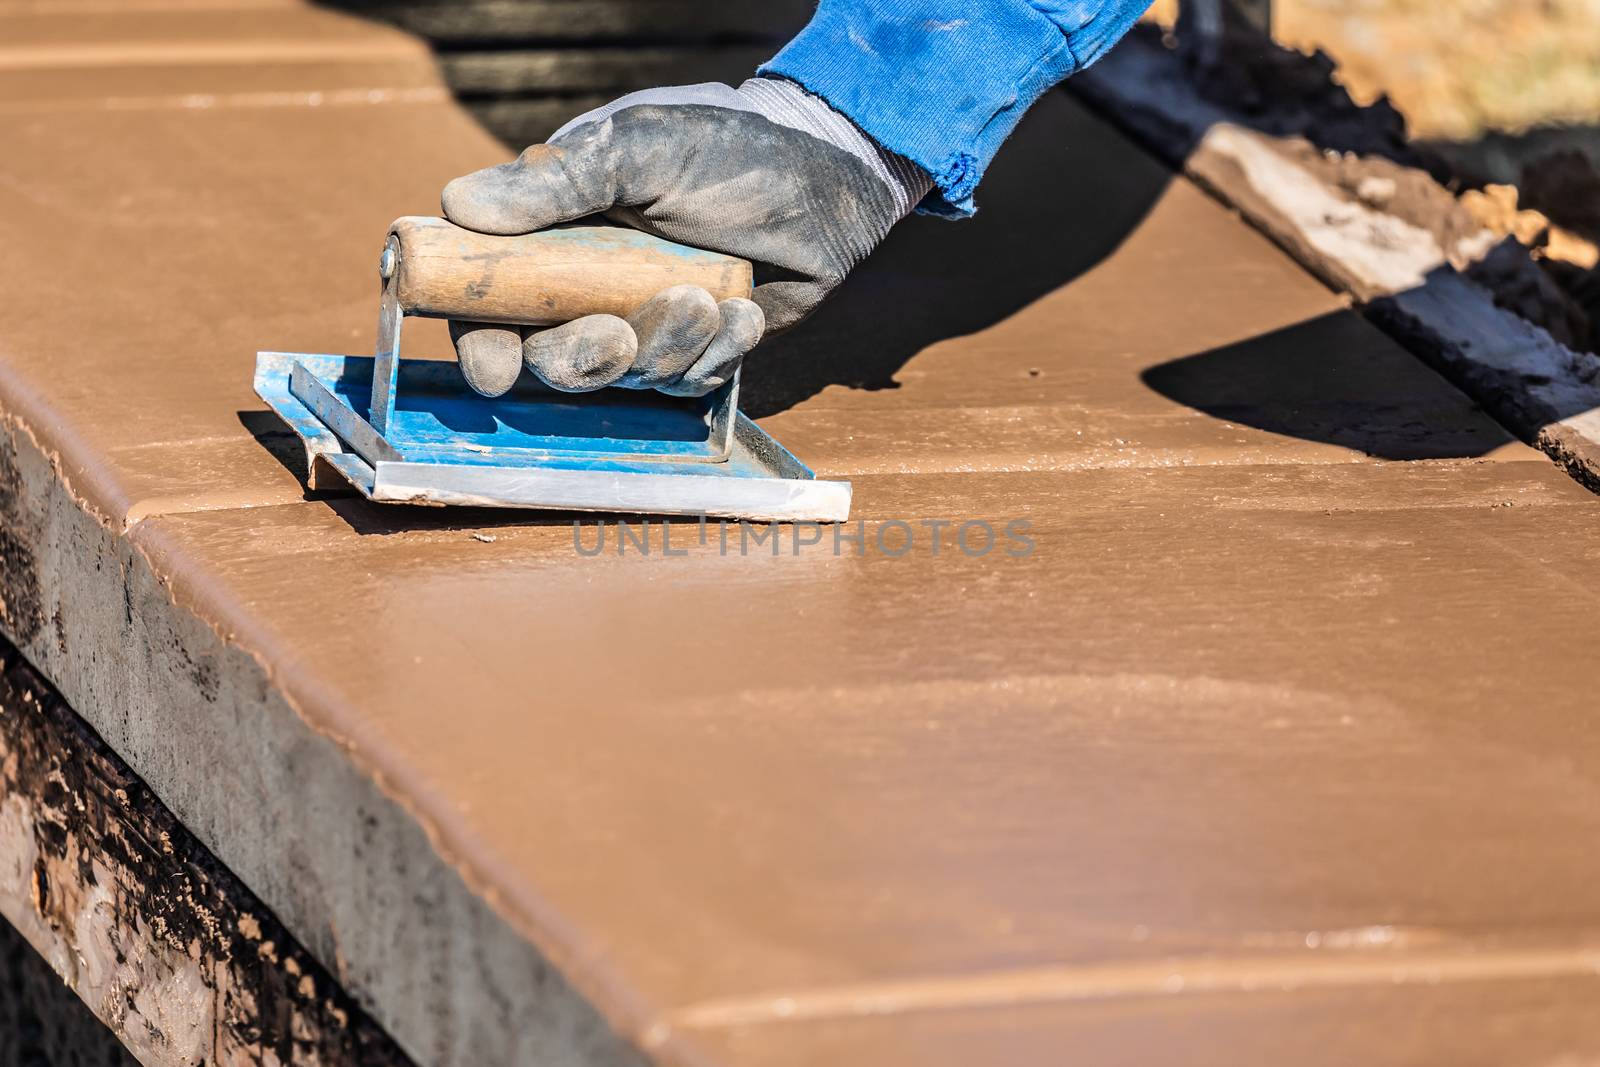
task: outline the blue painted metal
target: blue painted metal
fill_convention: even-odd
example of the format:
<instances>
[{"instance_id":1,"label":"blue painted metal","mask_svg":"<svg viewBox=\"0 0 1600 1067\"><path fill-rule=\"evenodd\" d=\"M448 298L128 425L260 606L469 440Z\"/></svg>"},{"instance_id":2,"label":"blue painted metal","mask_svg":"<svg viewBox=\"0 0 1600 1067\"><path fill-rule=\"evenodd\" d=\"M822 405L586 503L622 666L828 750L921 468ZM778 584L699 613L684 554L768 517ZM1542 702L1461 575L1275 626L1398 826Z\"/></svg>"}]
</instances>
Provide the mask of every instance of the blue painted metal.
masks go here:
<instances>
[{"instance_id":1,"label":"blue painted metal","mask_svg":"<svg viewBox=\"0 0 1600 1067\"><path fill-rule=\"evenodd\" d=\"M705 398L677 398L651 391L609 389L583 394L560 394L527 377L503 397L487 399L464 388L454 362L397 360L393 410L386 433L379 434L369 419L375 359L368 357L263 352L257 355L255 390L304 441L313 470L319 456L368 497L383 500L385 481L412 487L403 499L528 507L559 507L840 521L848 510L849 483L819 482L808 468L732 407L737 381ZM599 477L545 477L547 471ZM504 500L494 499L494 485L505 486Z\"/></svg>"},{"instance_id":2,"label":"blue painted metal","mask_svg":"<svg viewBox=\"0 0 1600 1067\"><path fill-rule=\"evenodd\" d=\"M681 463L716 462L725 449L711 438L716 408L726 397L679 398L644 390L607 389L585 394L565 394L544 388L527 375L505 396L487 399L463 387L457 365L445 362L397 360L397 391L388 432L380 435L404 460L502 466L534 465L554 459L590 458L598 462L624 458ZM275 354L281 358L258 363L258 393L262 370L284 374L283 391L288 393L294 362L299 363L357 418L370 423L369 402L374 360L369 357Z\"/></svg>"}]
</instances>

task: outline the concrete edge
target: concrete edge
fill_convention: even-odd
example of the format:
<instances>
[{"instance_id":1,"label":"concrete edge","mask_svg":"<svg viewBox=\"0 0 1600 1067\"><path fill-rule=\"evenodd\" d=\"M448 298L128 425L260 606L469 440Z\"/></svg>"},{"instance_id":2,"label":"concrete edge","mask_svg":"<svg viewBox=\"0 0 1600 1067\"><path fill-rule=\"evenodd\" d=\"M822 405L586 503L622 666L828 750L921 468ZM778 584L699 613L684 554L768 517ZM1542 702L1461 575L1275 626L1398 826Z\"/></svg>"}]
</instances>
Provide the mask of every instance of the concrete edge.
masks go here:
<instances>
[{"instance_id":1,"label":"concrete edge","mask_svg":"<svg viewBox=\"0 0 1600 1067\"><path fill-rule=\"evenodd\" d=\"M1187 74L1183 59L1145 33L1130 35L1099 64L1073 79L1068 87L1095 109L1246 220L1331 288L1349 295L1359 311L1469 395L1512 432L1542 449L1587 487L1600 488L1600 357L1567 349L1542 328L1497 305L1494 294L1463 272L1492 249L1481 233L1448 242L1400 217L1353 199L1303 164L1308 147L1305 139L1260 130L1261 123L1205 98Z\"/></svg>"},{"instance_id":2,"label":"concrete edge","mask_svg":"<svg viewBox=\"0 0 1600 1067\"><path fill-rule=\"evenodd\" d=\"M259 659L174 599L172 589L131 536L93 514L5 396L0 396L0 630L183 825L255 895L412 1059L429 1064L637 1065L647 1060L609 1021L438 852L422 824L328 736L313 729L276 688Z\"/></svg>"}]
</instances>

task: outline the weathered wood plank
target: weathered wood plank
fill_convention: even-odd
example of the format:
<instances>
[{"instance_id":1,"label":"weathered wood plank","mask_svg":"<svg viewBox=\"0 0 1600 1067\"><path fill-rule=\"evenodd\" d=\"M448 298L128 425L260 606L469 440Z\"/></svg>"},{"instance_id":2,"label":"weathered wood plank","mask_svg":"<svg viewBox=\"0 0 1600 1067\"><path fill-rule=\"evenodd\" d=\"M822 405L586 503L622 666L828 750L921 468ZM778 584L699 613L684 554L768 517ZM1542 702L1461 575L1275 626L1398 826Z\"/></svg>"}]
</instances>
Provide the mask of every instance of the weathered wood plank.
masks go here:
<instances>
[{"instance_id":1,"label":"weathered wood plank","mask_svg":"<svg viewBox=\"0 0 1600 1067\"><path fill-rule=\"evenodd\" d=\"M136 1061L114 1036L62 982L46 961L7 923L0 921L0 1067L39 1067L43 1065L97 1065L101 1067L139 1067Z\"/></svg>"},{"instance_id":2,"label":"weathered wood plank","mask_svg":"<svg viewBox=\"0 0 1600 1067\"><path fill-rule=\"evenodd\" d=\"M410 1063L249 891L211 856L10 645L0 640L0 912L145 1067L264 1063L404 1065Z\"/></svg>"},{"instance_id":3,"label":"weathered wood plank","mask_svg":"<svg viewBox=\"0 0 1600 1067\"><path fill-rule=\"evenodd\" d=\"M1181 59L1146 37L1131 36L1107 60L1072 83L1075 90L1255 226L1327 284L1350 295L1368 316L1433 366L1523 438L1535 442L1588 486L1600 481L1600 357L1566 348L1542 328L1497 305L1495 295L1460 270L1484 256L1492 244L1485 233L1444 236L1332 187L1307 161L1308 146L1302 139L1254 128L1262 123L1204 97L1190 81Z\"/></svg>"}]
</instances>

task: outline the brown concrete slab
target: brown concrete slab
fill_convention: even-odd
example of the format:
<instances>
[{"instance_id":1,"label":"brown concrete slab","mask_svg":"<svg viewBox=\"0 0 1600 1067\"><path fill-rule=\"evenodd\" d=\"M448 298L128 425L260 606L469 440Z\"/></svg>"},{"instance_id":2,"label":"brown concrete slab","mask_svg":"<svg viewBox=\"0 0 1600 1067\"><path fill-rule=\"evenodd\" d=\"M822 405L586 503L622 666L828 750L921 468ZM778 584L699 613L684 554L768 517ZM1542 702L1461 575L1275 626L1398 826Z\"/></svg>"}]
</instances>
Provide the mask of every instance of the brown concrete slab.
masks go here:
<instances>
[{"instance_id":1,"label":"brown concrete slab","mask_svg":"<svg viewBox=\"0 0 1600 1067\"><path fill-rule=\"evenodd\" d=\"M328 728L413 790L453 852L482 866L532 931L559 915L556 958L583 959L670 1013L712 1000L1064 962L1234 952L1288 932L1402 924L1427 943L1542 942L1600 928L1585 887L1597 874L1569 845L1594 830L1596 733L1585 720L1593 698L1560 670L1592 642L1593 584L1565 573L1565 559L1600 549L1595 505L1528 463L1565 502L1540 506L1386 507L1413 478L1385 467L1340 495L1360 510L1196 506L1204 483L1150 506L1092 506L1099 486L1073 478L963 479L965 494L945 488L946 515L1032 518L1039 549L1033 557L718 558L714 544L680 559L574 559L569 528L521 529L487 545L462 532L352 536L337 511L300 507L151 520L136 533L163 572L210 579L179 589L272 659L289 656ZM1498 715L1505 706L1539 707L1546 731ZM716 623L713 635L683 625L684 604ZM1509 579L1522 597L1491 595ZM1539 560L1550 537L1566 547Z\"/></svg>"},{"instance_id":2,"label":"brown concrete slab","mask_svg":"<svg viewBox=\"0 0 1600 1067\"><path fill-rule=\"evenodd\" d=\"M1463 1064L1580 1063L1592 1059L1599 1044L1593 1024L1597 993L1592 977L1573 981L1498 981L1400 989L1380 985L1358 988L1271 990L1243 995L1182 995L1082 1003L830 1020L822 1024L782 1023L696 1036L695 1051L706 1059L791 1065L839 1062L940 1064L1082 1062L1116 1067L1168 1063L1223 1067L1240 1063L1289 1063L1331 1067L1353 1064L1458 1067Z\"/></svg>"},{"instance_id":3,"label":"brown concrete slab","mask_svg":"<svg viewBox=\"0 0 1600 1067\"><path fill-rule=\"evenodd\" d=\"M425 49L413 38L377 27L370 22L296 3L61 4L39 6L10 0L0 8L0 24L7 32L0 46L0 69L144 65L173 66L194 60L211 61L226 58L245 64L281 58L300 59L333 58L351 64L373 55L414 57Z\"/></svg>"},{"instance_id":4,"label":"brown concrete slab","mask_svg":"<svg viewBox=\"0 0 1600 1067\"><path fill-rule=\"evenodd\" d=\"M48 14L90 16L106 13L192 11L198 12L301 8L305 0L7 0L0 10L9 14L32 15Z\"/></svg>"},{"instance_id":5,"label":"brown concrete slab","mask_svg":"<svg viewBox=\"0 0 1600 1067\"><path fill-rule=\"evenodd\" d=\"M77 109L117 111L367 105L444 96L426 48L410 36L378 29L365 21L288 2L232 4L112 5L96 9L0 6L0 111L38 114Z\"/></svg>"},{"instance_id":6,"label":"brown concrete slab","mask_svg":"<svg viewBox=\"0 0 1600 1067\"><path fill-rule=\"evenodd\" d=\"M871 538L891 520L1028 521L1033 552L747 555L675 542L684 558L628 555L578 556L570 525L477 513L421 513L312 500L266 446L248 378L255 347L359 350L372 336L372 238L394 214L428 209L444 178L505 155L446 105L0 116L0 133L27 148L0 171L25 208L0 280L33 314L0 321L0 400L16 474L0 502L31 556L0 571L8 627L87 718L419 1059L435 1062L612 1062L624 1056L570 1006L563 980L652 1058L707 1062L919 1062L931 1042L1001 1063L1066 1033L1088 1050L1142 1025L1211 1042L1259 1031L1264 1048L1295 1013L1329 1028L1366 1011L1375 947L1422 976L1479 956L1524 960L1569 1003L1600 923L1584 841L1596 832L1600 747L1587 680L1600 542L1595 501L1225 213L1060 96L1048 97L1001 160L973 224L913 223L886 246L813 324L751 367L748 406L823 473L859 474L857 508ZM1367 977L1288 1005L1251 993L1156 1004L1131 978L1169 966L1291 976L1322 948ZM1063 1008L1073 984L1107 1000L1104 1009ZM1018 980L1047 1006L1011 1010L1004 998ZM1442 998L1437 1011L1475 1014L1479 1000ZM108 532L79 522L78 503L107 520Z\"/></svg>"},{"instance_id":7,"label":"brown concrete slab","mask_svg":"<svg viewBox=\"0 0 1600 1067\"><path fill-rule=\"evenodd\" d=\"M301 482L251 435L282 431L275 422L244 414L261 410L249 380L255 349L370 351L376 304L370 248L400 204L420 214L436 210L438 190L467 157L483 165L505 153L450 105L437 101L366 107L231 107L133 112L79 111L0 115L0 132L14 148L3 165L8 189L32 223L8 230L8 254L0 263L0 282L17 306L41 309L6 323L0 374L13 401L38 405L34 426L72 428L50 441L93 506L120 523L129 513L299 500ZM429 146L410 165L390 171L374 162L413 140ZM425 323L413 334L422 344L447 345L437 324ZM390 196L372 195L377 173Z\"/></svg>"},{"instance_id":8,"label":"brown concrete slab","mask_svg":"<svg viewBox=\"0 0 1600 1067\"><path fill-rule=\"evenodd\" d=\"M399 102L440 101L446 98L429 66L419 66L416 56L379 56L370 62L350 63L322 59L236 63L197 62L178 65L134 66L107 71L99 67L70 67L0 69L0 113L46 114L74 110L101 110L122 113L147 110L204 110L214 108L251 108L373 106ZM113 72L117 80L115 94L107 94L104 78Z\"/></svg>"},{"instance_id":9,"label":"brown concrete slab","mask_svg":"<svg viewBox=\"0 0 1600 1067\"><path fill-rule=\"evenodd\" d=\"M961 469L1360 459L1348 446L1278 436L1269 455L1261 437L1140 388L1127 398L1127 376L1210 348L1230 381L1247 365L1258 403L1283 404L1282 379L1314 383L1322 411L1358 403L1410 428L1411 442L1357 437L1348 443L1397 454L1490 454L1509 438L1423 368L1349 317L1305 328L1326 336L1283 342L1295 354L1277 379L1261 359L1278 351L1250 338L1337 311L1337 301L1228 217L1068 103L1052 98L1038 122L1055 128L1016 147L993 180L991 213L1050 196L1034 223L1061 238L1012 252L1014 229L1003 216L968 229L917 219L892 261L870 273L805 335L765 359L808 369L769 386L759 366L751 370L751 409L785 407L834 381L891 381L913 354L928 349L904 381L920 388L851 393L846 415L828 417L833 401L820 396L816 416L774 418L770 429L824 472ZM251 439L237 412L257 409L244 368L256 348L359 351L370 347L374 318L369 242L397 211L430 211L445 179L505 154L445 104L360 107L213 108L198 112L56 113L0 117L0 132L20 148L7 162L7 179L39 221L17 233L0 279L22 304L50 309L7 328L14 394L32 392L75 432L56 447L86 449L82 477L109 516L297 499L299 484ZM383 171L384 197L373 196L374 160L425 145L412 164ZM162 368L109 389L83 387L123 365ZM417 350L444 349L443 332L425 323L407 335ZM1087 223L1073 204L1102 200L1118 205ZM945 280L929 279L927 262L967 262ZM131 269L168 282L152 291L125 283ZM1144 313L1154 293L1177 304L1172 317ZM25 376L33 366L69 387L36 388ZM1314 373L1303 364L1305 351L1339 353ZM114 169L76 165L100 153L123 161ZM1102 324L1133 319L1141 330L1121 337ZM897 314L865 313L862 302L888 300ZM242 465L229 477L212 466L221 454ZM1099 264L1081 287L1053 288ZM1109 157L1105 168L1078 165L1089 152ZM114 466L87 457L132 450ZM976 328L978 335L939 347L939 339ZM71 345L71 335L116 340Z\"/></svg>"},{"instance_id":10,"label":"brown concrete slab","mask_svg":"<svg viewBox=\"0 0 1600 1067\"><path fill-rule=\"evenodd\" d=\"M1186 349L1180 336L1137 339L1148 346L1129 351L1127 337L1079 338L1064 345L1052 323L1091 315L1123 268L1142 273L1144 268L1120 260L1161 244L1163 226L1152 219L1150 241L1132 240L1103 266L1060 293L1088 290L1086 297L1033 308L978 336L937 343L896 375L896 387L863 394L832 386L812 400L763 420L764 426L793 450L832 475L1159 467L1355 463L1376 459L1448 458L1529 459L1529 452L1458 393L1440 391L1434 374L1414 359L1403 359L1372 327L1348 314L1330 313L1206 350ZM1202 286L1173 281L1177 314ZM1116 313L1138 318L1144 311L1131 297ZM1152 215L1161 217L1177 195L1164 198ZM1128 382L1142 378L1150 388L1130 391ZM1202 326L1191 334L1204 343Z\"/></svg>"},{"instance_id":11,"label":"brown concrete slab","mask_svg":"<svg viewBox=\"0 0 1600 1067\"><path fill-rule=\"evenodd\" d=\"M1320 283L1262 251L1262 238L1072 106L1045 106L1054 136L1029 138L1009 148L986 187L985 218L969 227L913 218L859 280L793 338L783 340L751 369L746 408L762 413L810 396L810 401L765 423L789 447L843 475L862 472L1361 461L1363 453L1395 459L1489 455L1510 437L1457 392L1437 389L1437 376L1353 315ZM772 385L764 369L781 361L795 368ZM1143 375L1151 389L1129 389Z\"/></svg>"},{"instance_id":12,"label":"brown concrete slab","mask_svg":"<svg viewBox=\"0 0 1600 1067\"><path fill-rule=\"evenodd\" d=\"M1279 257L1266 254L1260 236L1072 105L1050 100L1035 121L1052 130L1011 144L987 183L983 212L970 226L914 218L805 330L778 343L749 370L746 407L758 413L778 410L765 426L801 455L837 473L1327 461L1489 455L1510 438L1455 390L1440 390L1437 377L1345 310L1339 298ZM1143 374L1152 388L1129 388Z\"/></svg>"}]
</instances>

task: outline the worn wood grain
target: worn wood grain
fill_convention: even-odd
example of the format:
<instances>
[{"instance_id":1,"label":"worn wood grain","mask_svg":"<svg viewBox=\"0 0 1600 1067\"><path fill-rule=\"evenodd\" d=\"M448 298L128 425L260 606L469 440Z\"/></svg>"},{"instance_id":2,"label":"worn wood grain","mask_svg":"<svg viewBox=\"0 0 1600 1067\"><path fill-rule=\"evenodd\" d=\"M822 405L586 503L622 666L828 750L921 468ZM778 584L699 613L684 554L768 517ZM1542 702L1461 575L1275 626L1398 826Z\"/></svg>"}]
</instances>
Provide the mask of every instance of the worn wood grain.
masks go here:
<instances>
[{"instance_id":1,"label":"worn wood grain","mask_svg":"<svg viewBox=\"0 0 1600 1067\"><path fill-rule=\"evenodd\" d=\"M408 311L431 316L532 325L563 323L585 315L606 314L627 318L659 292L679 284L706 289L717 301L750 297L752 268L746 260L678 245L628 228L576 226L517 236L493 236L466 230L436 216L406 216L395 221L389 229L399 248L395 280L399 302Z\"/></svg>"},{"instance_id":2,"label":"worn wood grain","mask_svg":"<svg viewBox=\"0 0 1600 1067\"><path fill-rule=\"evenodd\" d=\"M0 1065L7 1067L37 1067L41 1064L108 1067L138 1067L138 1062L63 982L47 963L7 922L0 921L0 1026Z\"/></svg>"},{"instance_id":3,"label":"worn wood grain","mask_svg":"<svg viewBox=\"0 0 1600 1067\"><path fill-rule=\"evenodd\" d=\"M6 642L0 644L0 912L145 1067L287 1063L402 1067L410 1062L253 895L220 865Z\"/></svg>"}]
</instances>

